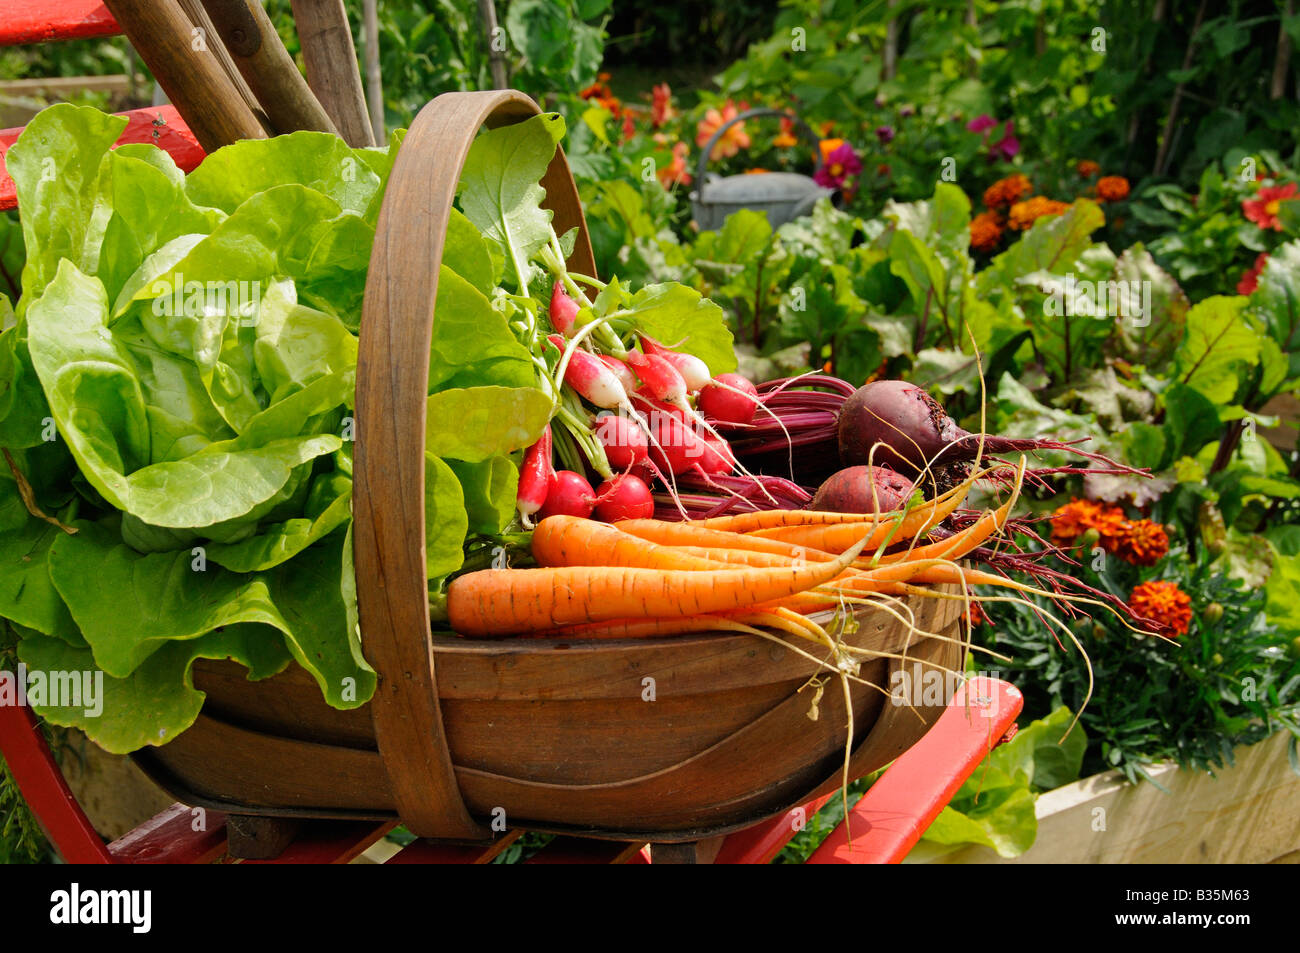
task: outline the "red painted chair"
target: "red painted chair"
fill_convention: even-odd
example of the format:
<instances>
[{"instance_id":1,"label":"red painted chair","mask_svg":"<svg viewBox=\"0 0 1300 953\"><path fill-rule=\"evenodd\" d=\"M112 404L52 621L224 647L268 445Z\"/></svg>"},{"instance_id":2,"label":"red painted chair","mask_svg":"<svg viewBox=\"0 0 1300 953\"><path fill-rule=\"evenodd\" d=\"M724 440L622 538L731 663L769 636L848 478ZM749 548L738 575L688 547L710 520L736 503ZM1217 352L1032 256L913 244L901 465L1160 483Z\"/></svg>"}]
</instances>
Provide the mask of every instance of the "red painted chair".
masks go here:
<instances>
[{"instance_id":1,"label":"red painted chair","mask_svg":"<svg viewBox=\"0 0 1300 953\"><path fill-rule=\"evenodd\" d=\"M1019 690L1000 680L979 677L960 688L935 726L887 769L810 858L809 863L895 863L900 862L988 752L1005 738L1024 704ZM178 803L109 845L104 844L73 797L31 713L26 707L0 707L0 750L25 799L61 857L70 863L207 863L228 860L225 817L215 811L198 812ZM676 844L653 848L661 861L711 862L721 864L768 863L829 797L715 841L691 847L692 855L683 859ZM293 842L274 861L241 861L247 863L348 863L395 828L396 822L379 823L306 821ZM650 863L653 850L646 845L558 836L527 863ZM510 831L486 848L417 842L407 846L386 862L390 864L488 863L523 832Z\"/></svg>"},{"instance_id":2,"label":"red painted chair","mask_svg":"<svg viewBox=\"0 0 1300 953\"><path fill-rule=\"evenodd\" d=\"M35 44L52 41L120 35L122 31L109 12L99 0L59 0L58 4L44 0L0 0L0 47ZM153 143L167 151L182 170L189 172L201 162L205 153L184 121L172 105L132 110L123 114L129 121L118 143ZM0 211L16 208L15 184L5 170L4 160L6 152L24 129L19 127L0 130Z\"/></svg>"}]
</instances>

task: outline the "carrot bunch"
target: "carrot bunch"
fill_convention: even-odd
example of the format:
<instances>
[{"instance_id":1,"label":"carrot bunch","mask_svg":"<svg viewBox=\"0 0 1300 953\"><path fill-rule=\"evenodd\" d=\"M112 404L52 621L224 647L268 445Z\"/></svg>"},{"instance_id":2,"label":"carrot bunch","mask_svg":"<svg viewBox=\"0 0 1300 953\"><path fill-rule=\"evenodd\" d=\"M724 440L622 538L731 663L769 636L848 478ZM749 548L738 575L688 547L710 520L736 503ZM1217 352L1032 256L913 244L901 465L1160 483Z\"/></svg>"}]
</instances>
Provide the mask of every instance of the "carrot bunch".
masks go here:
<instances>
[{"instance_id":1,"label":"carrot bunch","mask_svg":"<svg viewBox=\"0 0 1300 953\"><path fill-rule=\"evenodd\" d=\"M769 511L690 522L636 519L607 524L562 514L543 519L532 533L531 548L540 568L483 570L457 577L447 591L448 622L455 631L470 638L521 635L594 639L658 637L760 626L828 643L826 633L804 616L878 596L905 595L919 585L1009 583L1004 577L965 569L957 562L1003 528L1017 499L1019 479L1014 493L999 509L988 511L967 528L936 542L921 542L927 532L952 514L965 497L968 484L906 510L866 516L797 510Z\"/></svg>"}]
</instances>

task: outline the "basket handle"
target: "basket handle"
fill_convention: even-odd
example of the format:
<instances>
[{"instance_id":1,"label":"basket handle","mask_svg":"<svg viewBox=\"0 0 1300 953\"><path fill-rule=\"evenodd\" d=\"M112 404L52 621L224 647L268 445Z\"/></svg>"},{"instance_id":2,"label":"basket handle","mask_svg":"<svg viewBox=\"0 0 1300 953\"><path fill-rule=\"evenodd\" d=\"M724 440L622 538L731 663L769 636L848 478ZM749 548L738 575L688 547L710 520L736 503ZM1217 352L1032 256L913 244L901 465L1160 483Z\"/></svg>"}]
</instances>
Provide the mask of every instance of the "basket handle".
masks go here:
<instances>
[{"instance_id":1,"label":"basket handle","mask_svg":"<svg viewBox=\"0 0 1300 953\"><path fill-rule=\"evenodd\" d=\"M699 183L700 194L703 198L703 189L704 177L711 152L726 130L737 123L749 118L772 116L777 116L790 119L801 134L815 145L820 141L811 128L800 118L794 114L786 111L766 107L747 110L727 121L714 132L703 149L698 163L695 181ZM823 163L819 157L815 168L820 168Z\"/></svg>"},{"instance_id":2,"label":"basket handle","mask_svg":"<svg viewBox=\"0 0 1300 953\"><path fill-rule=\"evenodd\" d=\"M417 836L479 841L492 835L471 818L457 784L443 724L436 680L427 591L424 519L424 449L430 349L441 260L450 214L465 159L480 126L495 127L519 122L542 112L533 100L517 90L444 93L424 107L413 122L396 157L377 224L364 299L357 366L354 519L354 556L364 651L380 677L371 706L378 747L402 822ZM580 273L595 275L594 260L578 194L562 150L558 148L542 182L557 233L579 229L569 266Z\"/></svg>"}]
</instances>

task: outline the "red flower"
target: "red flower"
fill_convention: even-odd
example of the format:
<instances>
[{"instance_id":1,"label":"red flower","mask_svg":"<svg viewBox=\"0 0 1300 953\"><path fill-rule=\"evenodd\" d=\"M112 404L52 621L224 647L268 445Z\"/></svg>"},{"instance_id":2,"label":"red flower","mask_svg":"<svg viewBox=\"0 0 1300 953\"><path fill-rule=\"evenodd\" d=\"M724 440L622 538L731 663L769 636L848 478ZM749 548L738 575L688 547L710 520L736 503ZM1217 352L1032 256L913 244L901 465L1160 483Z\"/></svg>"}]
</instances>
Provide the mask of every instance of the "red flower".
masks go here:
<instances>
[{"instance_id":1,"label":"red flower","mask_svg":"<svg viewBox=\"0 0 1300 953\"><path fill-rule=\"evenodd\" d=\"M1259 276L1260 276L1269 257L1268 253L1260 253L1257 257L1253 266L1245 272L1235 288L1239 294L1248 295L1256 290Z\"/></svg>"},{"instance_id":2,"label":"red flower","mask_svg":"<svg viewBox=\"0 0 1300 953\"><path fill-rule=\"evenodd\" d=\"M677 184L685 186L690 184L693 178L687 170L686 158L688 150L687 143L678 141L673 148L673 158L670 164L656 169L656 174L664 189L671 189L673 185Z\"/></svg>"},{"instance_id":3,"label":"red flower","mask_svg":"<svg viewBox=\"0 0 1300 953\"><path fill-rule=\"evenodd\" d=\"M1280 202L1295 196L1298 187L1294 182L1284 186L1276 186L1262 187L1258 190L1254 199L1242 200L1243 215L1263 229L1283 230L1278 216Z\"/></svg>"},{"instance_id":4,"label":"red flower","mask_svg":"<svg viewBox=\"0 0 1300 953\"><path fill-rule=\"evenodd\" d=\"M665 83L654 85L652 92L651 121L656 129L677 116L677 112L671 104L671 91L669 85Z\"/></svg>"}]
</instances>

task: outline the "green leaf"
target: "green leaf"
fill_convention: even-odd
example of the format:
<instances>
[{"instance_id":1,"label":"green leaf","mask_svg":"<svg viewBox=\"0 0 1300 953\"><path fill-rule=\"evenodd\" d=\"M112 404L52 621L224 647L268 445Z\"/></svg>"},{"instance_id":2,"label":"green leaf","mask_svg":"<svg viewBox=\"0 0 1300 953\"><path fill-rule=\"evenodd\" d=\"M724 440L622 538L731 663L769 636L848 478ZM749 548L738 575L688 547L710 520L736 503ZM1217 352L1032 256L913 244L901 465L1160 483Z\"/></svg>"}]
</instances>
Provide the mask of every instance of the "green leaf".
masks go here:
<instances>
[{"instance_id":1,"label":"green leaf","mask_svg":"<svg viewBox=\"0 0 1300 953\"><path fill-rule=\"evenodd\" d=\"M1250 300L1252 310L1263 319L1267 333L1288 357L1288 378L1300 377L1300 239L1278 247L1270 256L1259 278L1257 288Z\"/></svg>"},{"instance_id":2,"label":"green leaf","mask_svg":"<svg viewBox=\"0 0 1300 953\"><path fill-rule=\"evenodd\" d=\"M342 209L359 216L366 211L381 182L363 151L350 148L338 136L320 132L299 131L266 139L242 140L212 152L187 178L187 191L196 204L219 208L230 214L250 198L283 185L302 186L327 196Z\"/></svg>"},{"instance_id":3,"label":"green leaf","mask_svg":"<svg viewBox=\"0 0 1300 953\"><path fill-rule=\"evenodd\" d=\"M505 531L514 518L519 474L518 469L508 456L498 455L477 463L467 463L460 461L449 461L449 465L460 481L468 518L469 532L495 536Z\"/></svg>"},{"instance_id":4,"label":"green leaf","mask_svg":"<svg viewBox=\"0 0 1300 953\"><path fill-rule=\"evenodd\" d=\"M96 705L79 707L33 704L33 709L49 723L82 729L93 742L110 753L125 754L149 745L165 745L192 725L206 696L193 688L190 670L194 659L233 659L248 668L250 680L268 677L283 669L291 658L278 631L266 626L240 624L187 642L170 642L126 678L114 678L95 671L95 659L89 649L79 649L50 638L25 638L19 643L18 657L32 670L91 674L92 678L102 677L102 695L96 691Z\"/></svg>"},{"instance_id":5,"label":"green leaf","mask_svg":"<svg viewBox=\"0 0 1300 953\"><path fill-rule=\"evenodd\" d=\"M1145 282L1150 291L1150 313L1141 315L1142 324L1123 316L1118 323L1114 340L1116 352L1129 360L1158 370L1164 368L1182 338L1189 304L1188 299L1172 276L1159 267L1146 249L1139 242L1124 252L1116 263L1115 276L1117 281Z\"/></svg>"},{"instance_id":6,"label":"green leaf","mask_svg":"<svg viewBox=\"0 0 1300 953\"><path fill-rule=\"evenodd\" d=\"M258 534L235 544L210 543L206 547L207 557L214 563L232 571L244 573L266 570L286 562L351 519L351 484L349 480L345 491L341 493L315 518L295 518L263 528Z\"/></svg>"},{"instance_id":7,"label":"green leaf","mask_svg":"<svg viewBox=\"0 0 1300 953\"><path fill-rule=\"evenodd\" d=\"M463 562L463 547L468 526L465 501L457 475L446 463L430 453L425 453L425 520L427 577L431 580L439 579L460 568Z\"/></svg>"},{"instance_id":8,"label":"green leaf","mask_svg":"<svg viewBox=\"0 0 1300 953\"><path fill-rule=\"evenodd\" d=\"M92 219L98 203L97 181L104 158L127 124L125 117L109 116L93 108L59 104L43 111L33 118L5 155L6 169L15 182L27 256L23 274L23 299L33 303L55 277L64 258L85 272L94 272L103 231L92 230Z\"/></svg>"},{"instance_id":9,"label":"green leaf","mask_svg":"<svg viewBox=\"0 0 1300 953\"><path fill-rule=\"evenodd\" d=\"M476 463L529 446L536 441L551 417L552 401L538 389L484 386L446 390L428 396L426 424L426 452L435 456Z\"/></svg>"},{"instance_id":10,"label":"green leaf","mask_svg":"<svg viewBox=\"0 0 1300 953\"><path fill-rule=\"evenodd\" d=\"M529 260L550 240L552 212L540 208L546 194L540 183L564 134L564 120L555 112L532 117L522 122L483 132L472 144L463 168L460 184L460 202L466 216L490 242L496 243L513 265L513 277L520 293L526 293Z\"/></svg>"},{"instance_id":11,"label":"green leaf","mask_svg":"<svg viewBox=\"0 0 1300 953\"><path fill-rule=\"evenodd\" d=\"M81 641L67 608L50 580L47 561L51 544L63 531L44 521L24 517L18 528L0 532L0 616L18 624L74 642ZM0 499L17 500L17 491L12 481L0 480Z\"/></svg>"},{"instance_id":12,"label":"green leaf","mask_svg":"<svg viewBox=\"0 0 1300 953\"><path fill-rule=\"evenodd\" d=\"M691 288L675 283L646 285L632 297L627 320L639 331L666 345L695 356L704 361L713 375L734 371L737 366L732 335L726 324L725 315L720 307Z\"/></svg>"},{"instance_id":13,"label":"green leaf","mask_svg":"<svg viewBox=\"0 0 1300 953\"><path fill-rule=\"evenodd\" d=\"M1174 376L1180 382L1196 389L1216 404L1230 404L1237 392L1242 374L1257 363L1260 349L1260 336L1243 318L1242 312L1247 299L1240 296L1215 296L1197 303L1187 314L1186 335L1175 356Z\"/></svg>"},{"instance_id":14,"label":"green leaf","mask_svg":"<svg viewBox=\"0 0 1300 953\"><path fill-rule=\"evenodd\" d=\"M429 391L488 384L506 387L529 387L535 382L535 367L527 350L515 338L503 313L492 306L488 299L468 281L444 264L439 273L436 313L430 347Z\"/></svg>"}]
</instances>

